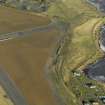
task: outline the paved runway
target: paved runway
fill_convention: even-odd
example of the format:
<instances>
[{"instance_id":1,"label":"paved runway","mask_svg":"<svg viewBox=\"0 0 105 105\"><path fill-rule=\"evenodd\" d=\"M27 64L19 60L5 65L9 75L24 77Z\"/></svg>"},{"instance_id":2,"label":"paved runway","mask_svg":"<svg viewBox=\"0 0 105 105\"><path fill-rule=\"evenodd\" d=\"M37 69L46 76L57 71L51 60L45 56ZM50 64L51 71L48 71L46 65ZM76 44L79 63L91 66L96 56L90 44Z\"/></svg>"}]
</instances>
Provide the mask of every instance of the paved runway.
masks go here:
<instances>
[{"instance_id":1,"label":"paved runway","mask_svg":"<svg viewBox=\"0 0 105 105\"><path fill-rule=\"evenodd\" d=\"M12 80L11 80L9 76L5 71L0 69L0 85L2 85L2 86L5 90L12 101L13 101L14 105L28 105L26 101L23 96L22 96L20 92L16 87Z\"/></svg>"},{"instance_id":2,"label":"paved runway","mask_svg":"<svg viewBox=\"0 0 105 105\"><path fill-rule=\"evenodd\" d=\"M50 29L52 29L54 25L55 24L51 23L50 24L43 26L33 28L25 30L14 32L7 33L5 34L1 34L0 37L0 41L4 41L12 39L17 37L21 37L32 34L32 33L37 32L43 32L50 31Z\"/></svg>"}]
</instances>

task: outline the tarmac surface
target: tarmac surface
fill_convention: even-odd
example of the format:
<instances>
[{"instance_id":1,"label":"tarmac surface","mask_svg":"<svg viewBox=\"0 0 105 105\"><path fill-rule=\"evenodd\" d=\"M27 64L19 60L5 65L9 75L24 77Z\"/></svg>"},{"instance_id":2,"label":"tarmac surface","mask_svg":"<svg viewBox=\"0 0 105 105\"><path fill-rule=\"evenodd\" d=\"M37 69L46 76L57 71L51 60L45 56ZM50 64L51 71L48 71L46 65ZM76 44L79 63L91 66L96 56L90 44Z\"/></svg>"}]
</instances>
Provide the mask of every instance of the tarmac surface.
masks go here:
<instances>
[{"instance_id":1,"label":"tarmac surface","mask_svg":"<svg viewBox=\"0 0 105 105\"><path fill-rule=\"evenodd\" d=\"M13 81L11 80L9 76L4 70L0 69L0 83L7 93L9 98L11 99L14 104L15 105L28 105L25 99L22 95L18 89L15 85Z\"/></svg>"}]
</instances>

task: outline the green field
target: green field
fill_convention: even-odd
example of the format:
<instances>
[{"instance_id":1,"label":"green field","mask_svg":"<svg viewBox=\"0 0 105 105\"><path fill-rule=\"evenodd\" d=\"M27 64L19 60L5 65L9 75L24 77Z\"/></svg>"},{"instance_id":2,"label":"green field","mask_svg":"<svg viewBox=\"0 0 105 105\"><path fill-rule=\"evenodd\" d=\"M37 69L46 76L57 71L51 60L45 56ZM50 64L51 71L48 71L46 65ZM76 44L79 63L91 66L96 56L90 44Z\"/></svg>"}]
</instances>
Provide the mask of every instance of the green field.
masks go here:
<instances>
[{"instance_id":1,"label":"green field","mask_svg":"<svg viewBox=\"0 0 105 105\"><path fill-rule=\"evenodd\" d=\"M56 55L56 59L54 59L53 64L53 68L51 74L52 80L59 94L63 100L65 104L66 105L81 105L83 100L87 100L88 101L94 98L94 100L98 102L100 104L98 105L103 105L101 101L95 97L96 90L95 89L91 90L93 91L92 93L90 88L83 88L86 83L90 81L91 81L92 84L95 84L96 88L96 89L103 90L100 94L101 95L105 93L104 90L103 86L100 85L103 85L86 78L84 75L82 79L82 73L80 77L82 80L78 78L73 76L73 71L77 72L77 71L81 73L81 72L87 65L97 61L100 58L104 55L102 51L100 50L98 41L99 39L99 29L101 25L105 22L105 17L104 19L103 14L98 12L95 7L92 6L85 1L87 0L64 0L62 1L58 1L53 4L49 9L48 11L48 15L52 18L55 17L59 20L64 22L68 22L70 25L68 32L66 33L67 37L64 42L64 44L63 48L61 48L62 44L60 42L61 46L58 46L58 49ZM78 97L76 94L76 86L79 90L77 91L81 93L80 94ZM88 92L91 97L89 99L88 96Z\"/></svg>"}]
</instances>

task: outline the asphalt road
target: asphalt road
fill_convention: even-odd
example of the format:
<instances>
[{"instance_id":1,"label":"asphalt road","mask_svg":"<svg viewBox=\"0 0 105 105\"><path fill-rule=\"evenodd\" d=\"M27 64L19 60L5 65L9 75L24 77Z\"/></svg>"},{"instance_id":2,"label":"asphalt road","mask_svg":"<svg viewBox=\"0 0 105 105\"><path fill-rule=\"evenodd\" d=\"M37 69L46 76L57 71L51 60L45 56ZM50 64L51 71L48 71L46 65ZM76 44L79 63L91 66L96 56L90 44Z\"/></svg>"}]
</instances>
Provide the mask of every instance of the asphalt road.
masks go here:
<instances>
[{"instance_id":1,"label":"asphalt road","mask_svg":"<svg viewBox=\"0 0 105 105\"><path fill-rule=\"evenodd\" d=\"M105 13L105 0L88 0L86 1L92 5L98 9L96 10L100 10L98 11Z\"/></svg>"},{"instance_id":2,"label":"asphalt road","mask_svg":"<svg viewBox=\"0 0 105 105\"><path fill-rule=\"evenodd\" d=\"M51 28L51 31L54 26L54 23L50 23L50 24L43 26L33 28L20 31L7 33L5 34L1 34L0 37L0 41L4 41L12 39L17 37L21 37L29 35L32 33L37 32L41 32L50 31Z\"/></svg>"},{"instance_id":3,"label":"asphalt road","mask_svg":"<svg viewBox=\"0 0 105 105\"><path fill-rule=\"evenodd\" d=\"M22 96L20 92L17 88L13 81L11 80L9 76L4 70L0 69L0 83L7 93L8 94L8 98L9 96L10 98L14 103L14 105L28 105L26 101L23 96Z\"/></svg>"}]
</instances>

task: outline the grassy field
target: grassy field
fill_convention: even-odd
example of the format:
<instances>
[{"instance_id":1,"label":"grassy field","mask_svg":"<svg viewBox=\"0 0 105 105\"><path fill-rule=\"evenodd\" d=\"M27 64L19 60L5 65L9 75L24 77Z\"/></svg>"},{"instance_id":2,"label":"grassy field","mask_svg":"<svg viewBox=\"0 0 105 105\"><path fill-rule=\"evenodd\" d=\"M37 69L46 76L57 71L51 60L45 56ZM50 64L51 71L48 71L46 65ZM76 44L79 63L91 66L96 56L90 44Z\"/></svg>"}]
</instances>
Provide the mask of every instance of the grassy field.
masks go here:
<instances>
[{"instance_id":1,"label":"grassy field","mask_svg":"<svg viewBox=\"0 0 105 105\"><path fill-rule=\"evenodd\" d=\"M59 0L57 1L50 7L48 11L48 15L51 17L55 17L54 16L58 17L63 20L67 22L68 21L69 23L78 24L82 23L88 19L92 17L96 17L99 16L99 12L95 10L97 9L87 3L86 4L86 0L75 0L77 1L69 0L65 0L59 1Z\"/></svg>"},{"instance_id":2,"label":"grassy field","mask_svg":"<svg viewBox=\"0 0 105 105\"><path fill-rule=\"evenodd\" d=\"M78 87L81 83L82 86L79 87L81 89L78 91L82 91L84 95L85 94L89 93L89 88L85 90L82 88L84 85L82 82L77 79L77 81L73 81L76 79L76 77L72 76L72 71L74 71L76 70L81 72L87 65L97 61L100 58L104 55L102 51L100 50L98 42L99 38L99 28L105 21L105 19L102 14L97 11L96 8L87 3L86 0L75 0L77 1L71 0L64 0L62 1L58 1L51 6L48 12L49 16L51 17L55 17L63 21L70 23L70 27L67 34L68 34L68 38L66 38L65 45L66 46L63 46L62 50L59 51L60 48L58 46L58 51L56 61L56 63L54 59L54 67L51 77L52 75L52 81L54 82L56 89L57 87L58 92L62 98L65 104L66 105L81 105L83 99L87 99L87 96L83 95L76 96L76 92L75 94L76 89L74 87ZM91 96L95 96L95 94L90 91L91 95ZM84 76L83 81L87 80L87 77L85 77ZM95 84L98 86L98 83ZM103 87L100 88L103 90ZM89 81L88 79L87 83ZM93 83L95 82L93 81L92 81ZM103 105L101 102L100 105L102 104ZM72 87L73 84L73 88Z\"/></svg>"},{"instance_id":3,"label":"grassy field","mask_svg":"<svg viewBox=\"0 0 105 105\"><path fill-rule=\"evenodd\" d=\"M48 83L47 78L45 75L45 66L50 55L55 42L56 42L56 38L59 37L59 33L58 30L52 28L49 33L49 31L48 31L30 34L31 35L21 38L19 38L3 42L0 42L0 62L1 68L2 68L8 72L11 78L12 79L13 79L17 86L25 97L30 105L56 105L56 102L54 97L53 96L52 91L49 84ZM0 7L0 32L1 34L4 33L12 32L21 30L35 27L40 26L46 25L50 23L50 19L47 17L37 15L26 12L19 11L12 8L4 7Z\"/></svg>"},{"instance_id":4,"label":"grassy field","mask_svg":"<svg viewBox=\"0 0 105 105\"><path fill-rule=\"evenodd\" d=\"M54 1L50 0L21 0L23 1L19 0L14 0L16 1L12 0L5 0L4 3L0 3L3 5L14 8L27 11L31 11L39 13L44 12L46 11L51 3L52 2Z\"/></svg>"}]
</instances>

